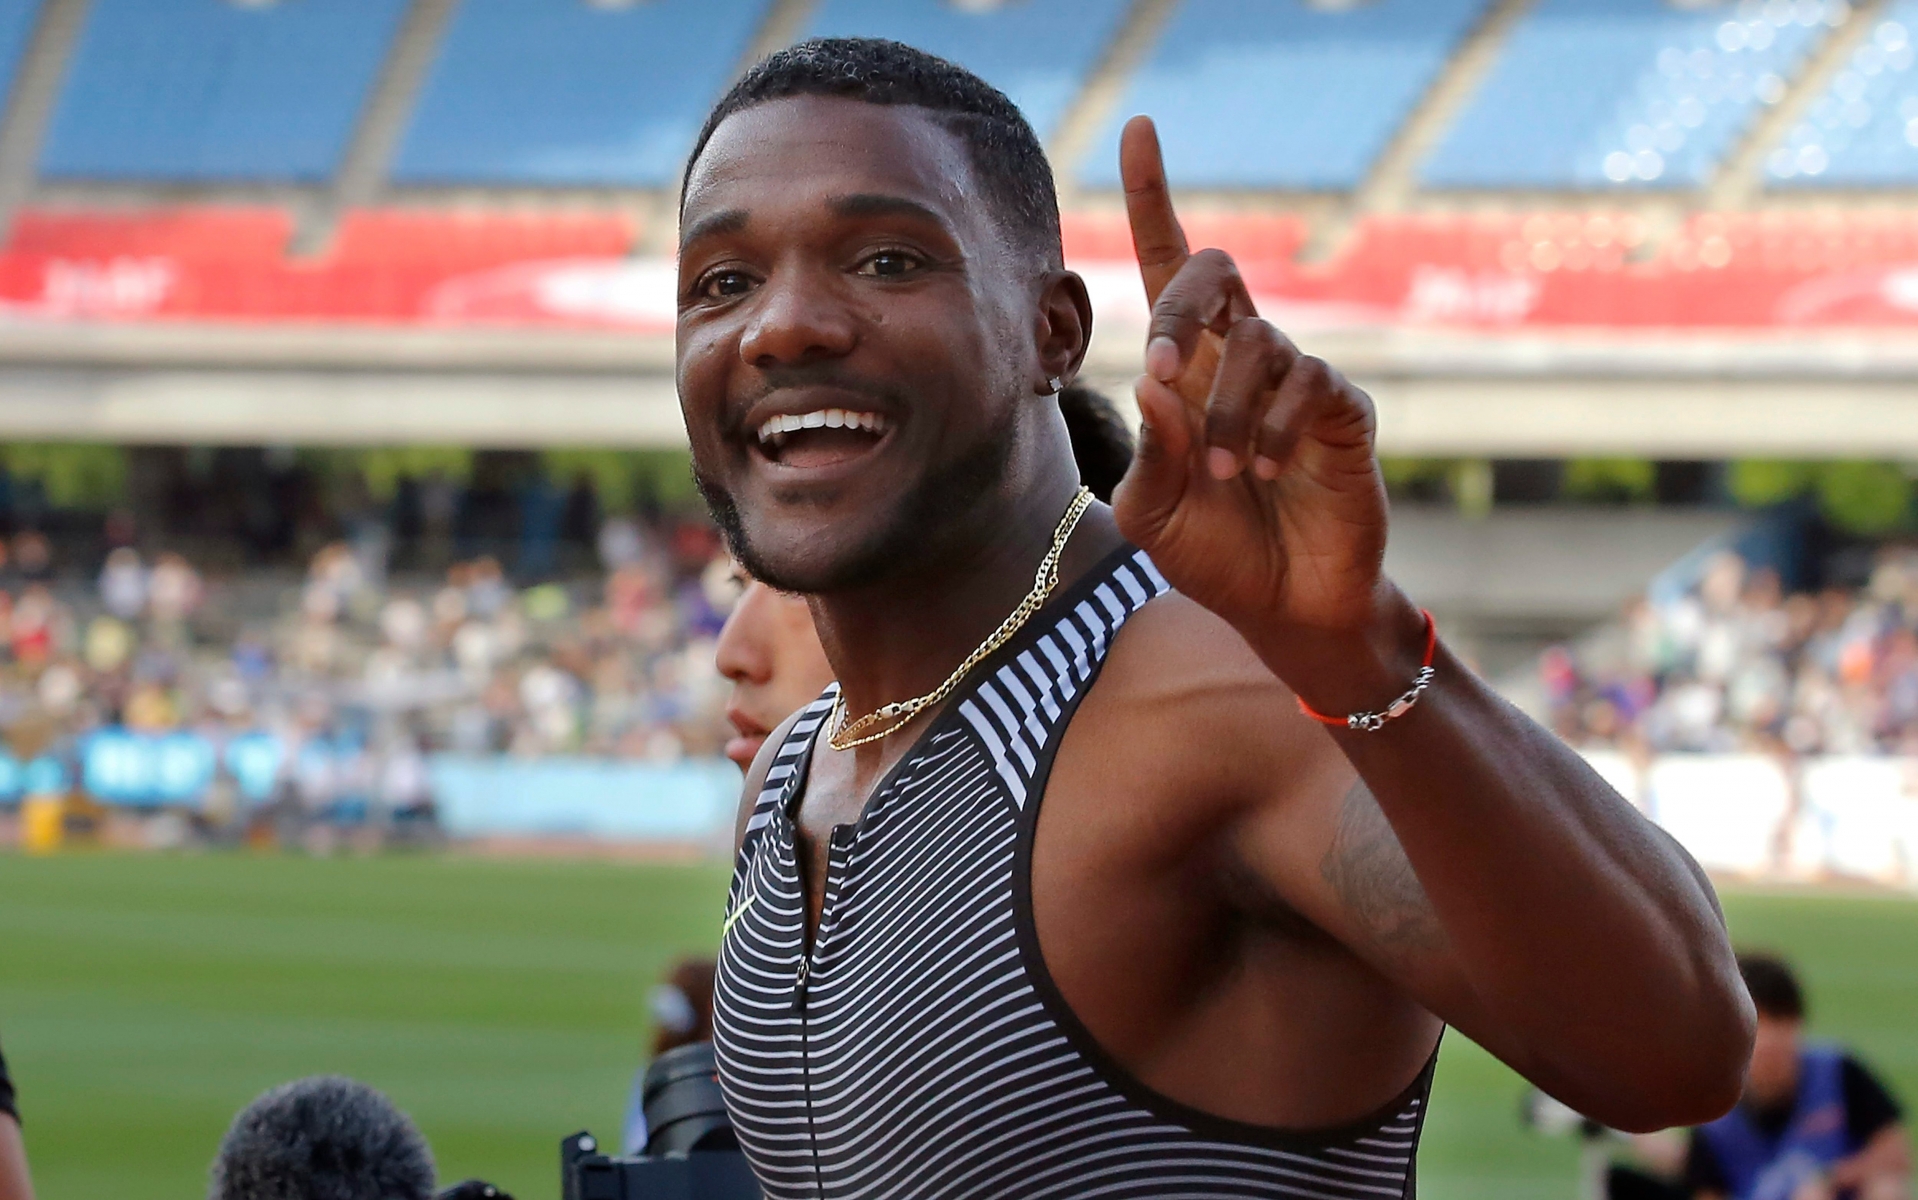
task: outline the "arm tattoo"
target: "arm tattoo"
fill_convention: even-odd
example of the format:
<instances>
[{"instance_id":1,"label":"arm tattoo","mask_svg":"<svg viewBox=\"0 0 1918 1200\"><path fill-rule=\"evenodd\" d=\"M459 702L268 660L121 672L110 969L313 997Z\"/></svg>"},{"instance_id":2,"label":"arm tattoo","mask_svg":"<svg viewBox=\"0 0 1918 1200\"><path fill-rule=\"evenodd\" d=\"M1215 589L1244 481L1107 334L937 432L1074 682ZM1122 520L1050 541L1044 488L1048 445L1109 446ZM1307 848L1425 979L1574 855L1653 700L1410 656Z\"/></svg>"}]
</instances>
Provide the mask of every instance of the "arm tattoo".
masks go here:
<instances>
[{"instance_id":1,"label":"arm tattoo","mask_svg":"<svg viewBox=\"0 0 1918 1200\"><path fill-rule=\"evenodd\" d=\"M1374 798L1361 780L1356 782L1343 800L1335 838L1320 863L1321 874L1345 906L1382 949L1394 954L1442 949L1448 941L1413 868Z\"/></svg>"}]
</instances>

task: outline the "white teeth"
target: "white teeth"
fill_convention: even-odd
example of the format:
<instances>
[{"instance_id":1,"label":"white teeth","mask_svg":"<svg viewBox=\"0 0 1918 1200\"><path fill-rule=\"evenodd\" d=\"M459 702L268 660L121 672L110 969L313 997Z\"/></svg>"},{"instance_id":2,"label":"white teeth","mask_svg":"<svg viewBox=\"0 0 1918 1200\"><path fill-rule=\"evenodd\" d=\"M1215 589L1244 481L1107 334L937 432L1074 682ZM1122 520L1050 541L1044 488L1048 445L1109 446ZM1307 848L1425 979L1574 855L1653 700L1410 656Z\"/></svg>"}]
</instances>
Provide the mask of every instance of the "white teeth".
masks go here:
<instances>
[{"instance_id":1,"label":"white teeth","mask_svg":"<svg viewBox=\"0 0 1918 1200\"><path fill-rule=\"evenodd\" d=\"M888 423L883 414L855 412L837 409L828 409L799 414L783 414L770 417L758 427L757 436L761 443L777 445L789 434L805 429L834 428L861 429L878 436L886 431Z\"/></svg>"}]
</instances>

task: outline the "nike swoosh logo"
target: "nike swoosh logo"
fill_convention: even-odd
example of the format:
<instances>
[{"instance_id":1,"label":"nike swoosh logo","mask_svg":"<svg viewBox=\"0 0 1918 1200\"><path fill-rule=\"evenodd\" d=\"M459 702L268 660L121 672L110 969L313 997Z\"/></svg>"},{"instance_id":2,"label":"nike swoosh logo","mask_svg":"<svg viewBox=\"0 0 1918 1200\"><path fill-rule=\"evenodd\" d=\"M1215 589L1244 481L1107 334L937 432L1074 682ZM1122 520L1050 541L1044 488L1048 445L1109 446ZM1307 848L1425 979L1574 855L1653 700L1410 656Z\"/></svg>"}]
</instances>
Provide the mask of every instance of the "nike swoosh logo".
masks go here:
<instances>
[{"instance_id":1,"label":"nike swoosh logo","mask_svg":"<svg viewBox=\"0 0 1918 1200\"><path fill-rule=\"evenodd\" d=\"M729 936L734 926L752 905L757 897L756 892L749 892L726 918L722 928L722 939Z\"/></svg>"}]
</instances>

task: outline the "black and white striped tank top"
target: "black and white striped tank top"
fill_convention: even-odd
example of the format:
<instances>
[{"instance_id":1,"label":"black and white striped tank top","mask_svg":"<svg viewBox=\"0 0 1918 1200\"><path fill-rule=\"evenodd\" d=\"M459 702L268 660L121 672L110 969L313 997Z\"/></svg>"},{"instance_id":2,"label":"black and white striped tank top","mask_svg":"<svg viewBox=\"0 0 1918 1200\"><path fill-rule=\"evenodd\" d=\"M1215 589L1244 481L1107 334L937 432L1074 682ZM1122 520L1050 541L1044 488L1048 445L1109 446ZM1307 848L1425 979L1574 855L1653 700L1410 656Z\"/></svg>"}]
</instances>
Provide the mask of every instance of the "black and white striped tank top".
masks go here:
<instances>
[{"instance_id":1,"label":"black and white striped tank top","mask_svg":"<svg viewBox=\"0 0 1918 1200\"><path fill-rule=\"evenodd\" d=\"M1383 1115L1336 1131L1300 1135L1213 1117L1150 1091L1104 1053L1059 995L1039 954L1029 895L1031 847L1048 771L1061 735L1125 619L1169 586L1143 552L1124 548L1051 602L957 694L872 794L859 820L832 833L823 913L809 954L794 810L833 690L807 708L780 746L750 818L729 897L714 1014L720 1078L739 1140L768 1197L979 1199L1001 1197L1304 1197L1357 1200L1409 1197L1431 1067Z\"/></svg>"}]
</instances>

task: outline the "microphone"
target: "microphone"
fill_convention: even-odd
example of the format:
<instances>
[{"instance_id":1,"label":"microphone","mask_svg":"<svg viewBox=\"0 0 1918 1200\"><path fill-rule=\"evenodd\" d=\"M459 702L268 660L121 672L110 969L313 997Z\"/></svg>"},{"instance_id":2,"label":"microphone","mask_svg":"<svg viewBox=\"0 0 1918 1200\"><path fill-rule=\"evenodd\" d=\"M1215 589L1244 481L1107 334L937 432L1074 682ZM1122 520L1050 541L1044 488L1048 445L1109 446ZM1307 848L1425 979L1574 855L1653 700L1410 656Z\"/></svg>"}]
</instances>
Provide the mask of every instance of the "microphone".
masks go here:
<instances>
[{"instance_id":1,"label":"microphone","mask_svg":"<svg viewBox=\"0 0 1918 1200\"><path fill-rule=\"evenodd\" d=\"M435 1166L428 1144L413 1122L379 1091L341 1076L313 1076L287 1083L263 1093L237 1114L223 1139L211 1170L210 1200L434 1200Z\"/></svg>"}]
</instances>

